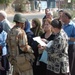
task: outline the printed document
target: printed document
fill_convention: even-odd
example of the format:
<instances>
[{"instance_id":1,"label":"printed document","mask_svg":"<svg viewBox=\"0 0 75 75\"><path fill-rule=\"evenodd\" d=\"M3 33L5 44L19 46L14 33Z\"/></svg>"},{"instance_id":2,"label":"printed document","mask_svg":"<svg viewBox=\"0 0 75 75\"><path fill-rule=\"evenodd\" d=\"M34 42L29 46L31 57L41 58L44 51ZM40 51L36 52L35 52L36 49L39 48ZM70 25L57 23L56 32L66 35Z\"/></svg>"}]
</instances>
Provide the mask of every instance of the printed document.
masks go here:
<instances>
[{"instance_id":1,"label":"printed document","mask_svg":"<svg viewBox=\"0 0 75 75\"><path fill-rule=\"evenodd\" d=\"M52 40L47 43L47 44L43 41L42 41L41 37L37 36L39 37L34 37L33 40L36 41L42 46L50 47L53 43L53 41Z\"/></svg>"}]
</instances>

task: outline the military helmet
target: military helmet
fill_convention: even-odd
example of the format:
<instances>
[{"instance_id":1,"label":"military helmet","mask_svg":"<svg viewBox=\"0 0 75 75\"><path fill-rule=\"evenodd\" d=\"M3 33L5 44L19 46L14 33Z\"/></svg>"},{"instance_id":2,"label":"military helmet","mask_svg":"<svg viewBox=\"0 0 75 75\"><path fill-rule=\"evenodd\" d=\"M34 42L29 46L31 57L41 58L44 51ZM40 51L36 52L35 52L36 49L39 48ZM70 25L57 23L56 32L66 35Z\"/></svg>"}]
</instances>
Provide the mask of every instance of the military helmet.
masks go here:
<instances>
[{"instance_id":1,"label":"military helmet","mask_svg":"<svg viewBox=\"0 0 75 75\"><path fill-rule=\"evenodd\" d=\"M13 21L16 22L25 23L25 20L22 16L22 14L15 14Z\"/></svg>"}]
</instances>

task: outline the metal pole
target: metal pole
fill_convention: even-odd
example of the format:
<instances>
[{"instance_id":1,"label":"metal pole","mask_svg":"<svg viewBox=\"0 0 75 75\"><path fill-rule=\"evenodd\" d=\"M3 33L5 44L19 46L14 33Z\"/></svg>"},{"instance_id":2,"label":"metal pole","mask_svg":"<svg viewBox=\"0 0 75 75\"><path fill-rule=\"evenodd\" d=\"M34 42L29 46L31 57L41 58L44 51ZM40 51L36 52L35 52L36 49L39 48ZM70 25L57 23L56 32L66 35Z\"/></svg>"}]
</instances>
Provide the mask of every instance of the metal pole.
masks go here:
<instances>
[{"instance_id":1,"label":"metal pole","mask_svg":"<svg viewBox=\"0 0 75 75\"><path fill-rule=\"evenodd\" d=\"M5 1L4 6L4 11L6 7L6 0Z\"/></svg>"},{"instance_id":2,"label":"metal pole","mask_svg":"<svg viewBox=\"0 0 75 75\"><path fill-rule=\"evenodd\" d=\"M59 6L58 10L60 10L60 0L59 1Z\"/></svg>"},{"instance_id":3,"label":"metal pole","mask_svg":"<svg viewBox=\"0 0 75 75\"><path fill-rule=\"evenodd\" d=\"M41 0L39 0L39 13L41 10Z\"/></svg>"}]
</instances>

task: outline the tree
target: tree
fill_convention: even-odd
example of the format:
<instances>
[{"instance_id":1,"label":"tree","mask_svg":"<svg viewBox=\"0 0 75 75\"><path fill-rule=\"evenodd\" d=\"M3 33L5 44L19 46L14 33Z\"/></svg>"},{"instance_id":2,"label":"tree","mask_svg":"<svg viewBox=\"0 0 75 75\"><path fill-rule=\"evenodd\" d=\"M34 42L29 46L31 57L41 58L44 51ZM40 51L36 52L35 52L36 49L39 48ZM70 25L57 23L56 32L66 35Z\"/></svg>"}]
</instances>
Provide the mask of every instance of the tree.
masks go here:
<instances>
[{"instance_id":1,"label":"tree","mask_svg":"<svg viewBox=\"0 0 75 75\"><path fill-rule=\"evenodd\" d=\"M13 0L0 0L0 4L9 3Z\"/></svg>"},{"instance_id":2,"label":"tree","mask_svg":"<svg viewBox=\"0 0 75 75\"><path fill-rule=\"evenodd\" d=\"M6 4L7 8L6 6L5 10L8 14L9 13L14 13L14 8L12 6L15 0L9 0L6 2L7 6ZM8 1L8 5L7 3Z\"/></svg>"},{"instance_id":3,"label":"tree","mask_svg":"<svg viewBox=\"0 0 75 75\"><path fill-rule=\"evenodd\" d=\"M75 8L75 0L72 0L72 8Z\"/></svg>"}]
</instances>

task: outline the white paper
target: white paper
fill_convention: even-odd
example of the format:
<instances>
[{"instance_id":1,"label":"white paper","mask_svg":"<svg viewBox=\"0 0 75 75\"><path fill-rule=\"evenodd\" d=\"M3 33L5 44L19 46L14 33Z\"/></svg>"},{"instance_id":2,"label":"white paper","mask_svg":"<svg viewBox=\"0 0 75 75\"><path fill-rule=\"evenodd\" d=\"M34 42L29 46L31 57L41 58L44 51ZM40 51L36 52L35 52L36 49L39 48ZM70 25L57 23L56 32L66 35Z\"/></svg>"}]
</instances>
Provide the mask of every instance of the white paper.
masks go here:
<instances>
[{"instance_id":1,"label":"white paper","mask_svg":"<svg viewBox=\"0 0 75 75\"><path fill-rule=\"evenodd\" d=\"M44 43L40 37L34 37L33 40L36 41L42 46L50 47L53 43L53 41L52 40L47 43L46 45L45 41Z\"/></svg>"},{"instance_id":2,"label":"white paper","mask_svg":"<svg viewBox=\"0 0 75 75\"><path fill-rule=\"evenodd\" d=\"M38 42L41 46L46 46L48 45L44 42L42 40L40 37L34 37L33 40Z\"/></svg>"},{"instance_id":3,"label":"white paper","mask_svg":"<svg viewBox=\"0 0 75 75\"><path fill-rule=\"evenodd\" d=\"M52 39L51 42L50 40L47 44L47 47L50 48L53 43Z\"/></svg>"}]
</instances>

